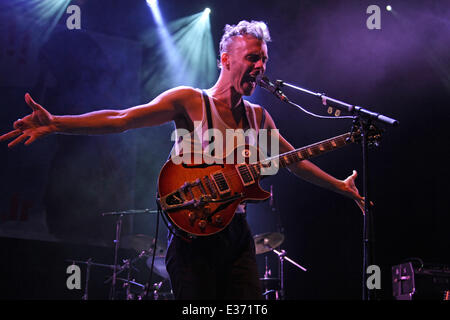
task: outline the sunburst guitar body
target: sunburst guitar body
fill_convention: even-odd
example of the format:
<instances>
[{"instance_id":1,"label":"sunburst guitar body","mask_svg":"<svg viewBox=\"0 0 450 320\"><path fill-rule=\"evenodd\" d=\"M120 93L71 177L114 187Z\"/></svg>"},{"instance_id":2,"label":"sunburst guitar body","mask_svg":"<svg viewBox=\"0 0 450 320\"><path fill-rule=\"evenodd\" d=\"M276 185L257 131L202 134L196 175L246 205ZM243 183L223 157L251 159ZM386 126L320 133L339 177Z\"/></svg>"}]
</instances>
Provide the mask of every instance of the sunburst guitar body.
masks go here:
<instances>
[{"instance_id":1,"label":"sunburst guitar body","mask_svg":"<svg viewBox=\"0 0 450 320\"><path fill-rule=\"evenodd\" d=\"M167 161L161 170L158 181L158 193L160 206L165 214L176 227L193 236L206 236L214 234L224 229L231 222L239 204L245 201L261 201L270 198L270 193L262 189L259 184L260 176L260 169L256 163L251 164L252 154L259 154L259 149L246 145L237 148L220 162L217 159L203 154L185 154L182 158L191 160L180 163L171 159ZM197 159L202 159L201 164Z\"/></svg>"}]
</instances>

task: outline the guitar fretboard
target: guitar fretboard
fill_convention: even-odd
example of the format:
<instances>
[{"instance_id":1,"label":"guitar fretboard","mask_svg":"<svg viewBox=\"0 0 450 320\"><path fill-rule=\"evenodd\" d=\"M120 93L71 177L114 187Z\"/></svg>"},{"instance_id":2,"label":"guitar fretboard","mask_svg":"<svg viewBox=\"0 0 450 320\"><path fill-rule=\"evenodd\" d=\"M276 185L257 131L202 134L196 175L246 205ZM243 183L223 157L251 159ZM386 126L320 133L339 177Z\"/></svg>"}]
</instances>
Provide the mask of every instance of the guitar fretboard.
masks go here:
<instances>
[{"instance_id":1,"label":"guitar fretboard","mask_svg":"<svg viewBox=\"0 0 450 320\"><path fill-rule=\"evenodd\" d=\"M278 160L279 166L281 167L285 167L297 162L315 157L325 153L342 147L353 142L352 139L349 139L351 133L348 133L332 138L307 146L287 152L283 154L271 157L264 160L251 165L252 172L260 172L261 167L265 167L270 166L271 161Z\"/></svg>"}]
</instances>

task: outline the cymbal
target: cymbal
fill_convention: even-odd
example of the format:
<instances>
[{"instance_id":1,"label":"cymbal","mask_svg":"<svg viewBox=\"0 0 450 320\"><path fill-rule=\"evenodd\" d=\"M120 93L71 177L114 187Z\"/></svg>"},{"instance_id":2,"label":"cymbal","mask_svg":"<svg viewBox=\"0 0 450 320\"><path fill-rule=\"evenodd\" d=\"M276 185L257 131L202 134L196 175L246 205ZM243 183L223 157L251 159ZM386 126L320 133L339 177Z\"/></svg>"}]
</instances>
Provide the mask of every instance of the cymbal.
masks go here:
<instances>
[{"instance_id":1,"label":"cymbal","mask_svg":"<svg viewBox=\"0 0 450 320\"><path fill-rule=\"evenodd\" d=\"M169 279L169 275L166 269L165 262L165 257L159 256L161 257L156 257L155 255L154 266L154 272L160 276L166 279ZM150 256L147 260L147 264L148 268L151 268L152 258L152 256Z\"/></svg>"},{"instance_id":2,"label":"cymbal","mask_svg":"<svg viewBox=\"0 0 450 320\"><path fill-rule=\"evenodd\" d=\"M114 265L103 264L91 262L91 260L84 261L76 260L72 260L66 259L67 262L72 262L74 264L76 263L89 265L94 266L103 267L107 268L114 269ZM116 268L118 268L121 266L117 265L116 264Z\"/></svg>"},{"instance_id":3,"label":"cymbal","mask_svg":"<svg viewBox=\"0 0 450 320\"><path fill-rule=\"evenodd\" d=\"M256 254L260 254L268 252L275 248L276 248L282 244L284 240L284 235L280 233L275 232L269 233L266 233L254 236L254 240L255 244Z\"/></svg>"},{"instance_id":4,"label":"cymbal","mask_svg":"<svg viewBox=\"0 0 450 320\"><path fill-rule=\"evenodd\" d=\"M127 249L132 249L138 252L146 251L153 252L154 242L154 238L143 234L137 234L133 235L125 236L121 239L121 247ZM156 256L165 256L166 251L166 247L159 244L157 244L156 251Z\"/></svg>"}]
</instances>

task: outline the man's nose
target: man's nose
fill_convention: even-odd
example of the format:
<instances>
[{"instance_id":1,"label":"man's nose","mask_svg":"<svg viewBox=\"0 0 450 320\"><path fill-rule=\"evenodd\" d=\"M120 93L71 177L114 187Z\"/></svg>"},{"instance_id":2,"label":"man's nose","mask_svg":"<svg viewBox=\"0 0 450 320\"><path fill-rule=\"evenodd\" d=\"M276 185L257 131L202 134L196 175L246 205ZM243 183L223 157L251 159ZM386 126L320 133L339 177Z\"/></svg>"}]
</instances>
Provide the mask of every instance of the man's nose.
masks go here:
<instances>
[{"instance_id":1,"label":"man's nose","mask_svg":"<svg viewBox=\"0 0 450 320\"><path fill-rule=\"evenodd\" d=\"M260 59L255 63L254 67L255 69L259 69L263 71L265 71L265 64L262 59Z\"/></svg>"}]
</instances>

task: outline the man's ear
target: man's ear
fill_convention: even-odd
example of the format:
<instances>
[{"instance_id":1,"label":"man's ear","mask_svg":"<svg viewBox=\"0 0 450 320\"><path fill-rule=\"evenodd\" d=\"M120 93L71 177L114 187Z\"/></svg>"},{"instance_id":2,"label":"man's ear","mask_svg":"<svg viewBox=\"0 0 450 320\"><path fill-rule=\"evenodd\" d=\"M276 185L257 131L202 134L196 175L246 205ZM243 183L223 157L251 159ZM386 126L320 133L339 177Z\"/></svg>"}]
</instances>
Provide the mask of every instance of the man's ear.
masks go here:
<instances>
[{"instance_id":1,"label":"man's ear","mask_svg":"<svg viewBox=\"0 0 450 320\"><path fill-rule=\"evenodd\" d=\"M222 67L226 68L228 71L230 68L230 57L228 53L227 52L223 52L221 56L221 63Z\"/></svg>"}]
</instances>

